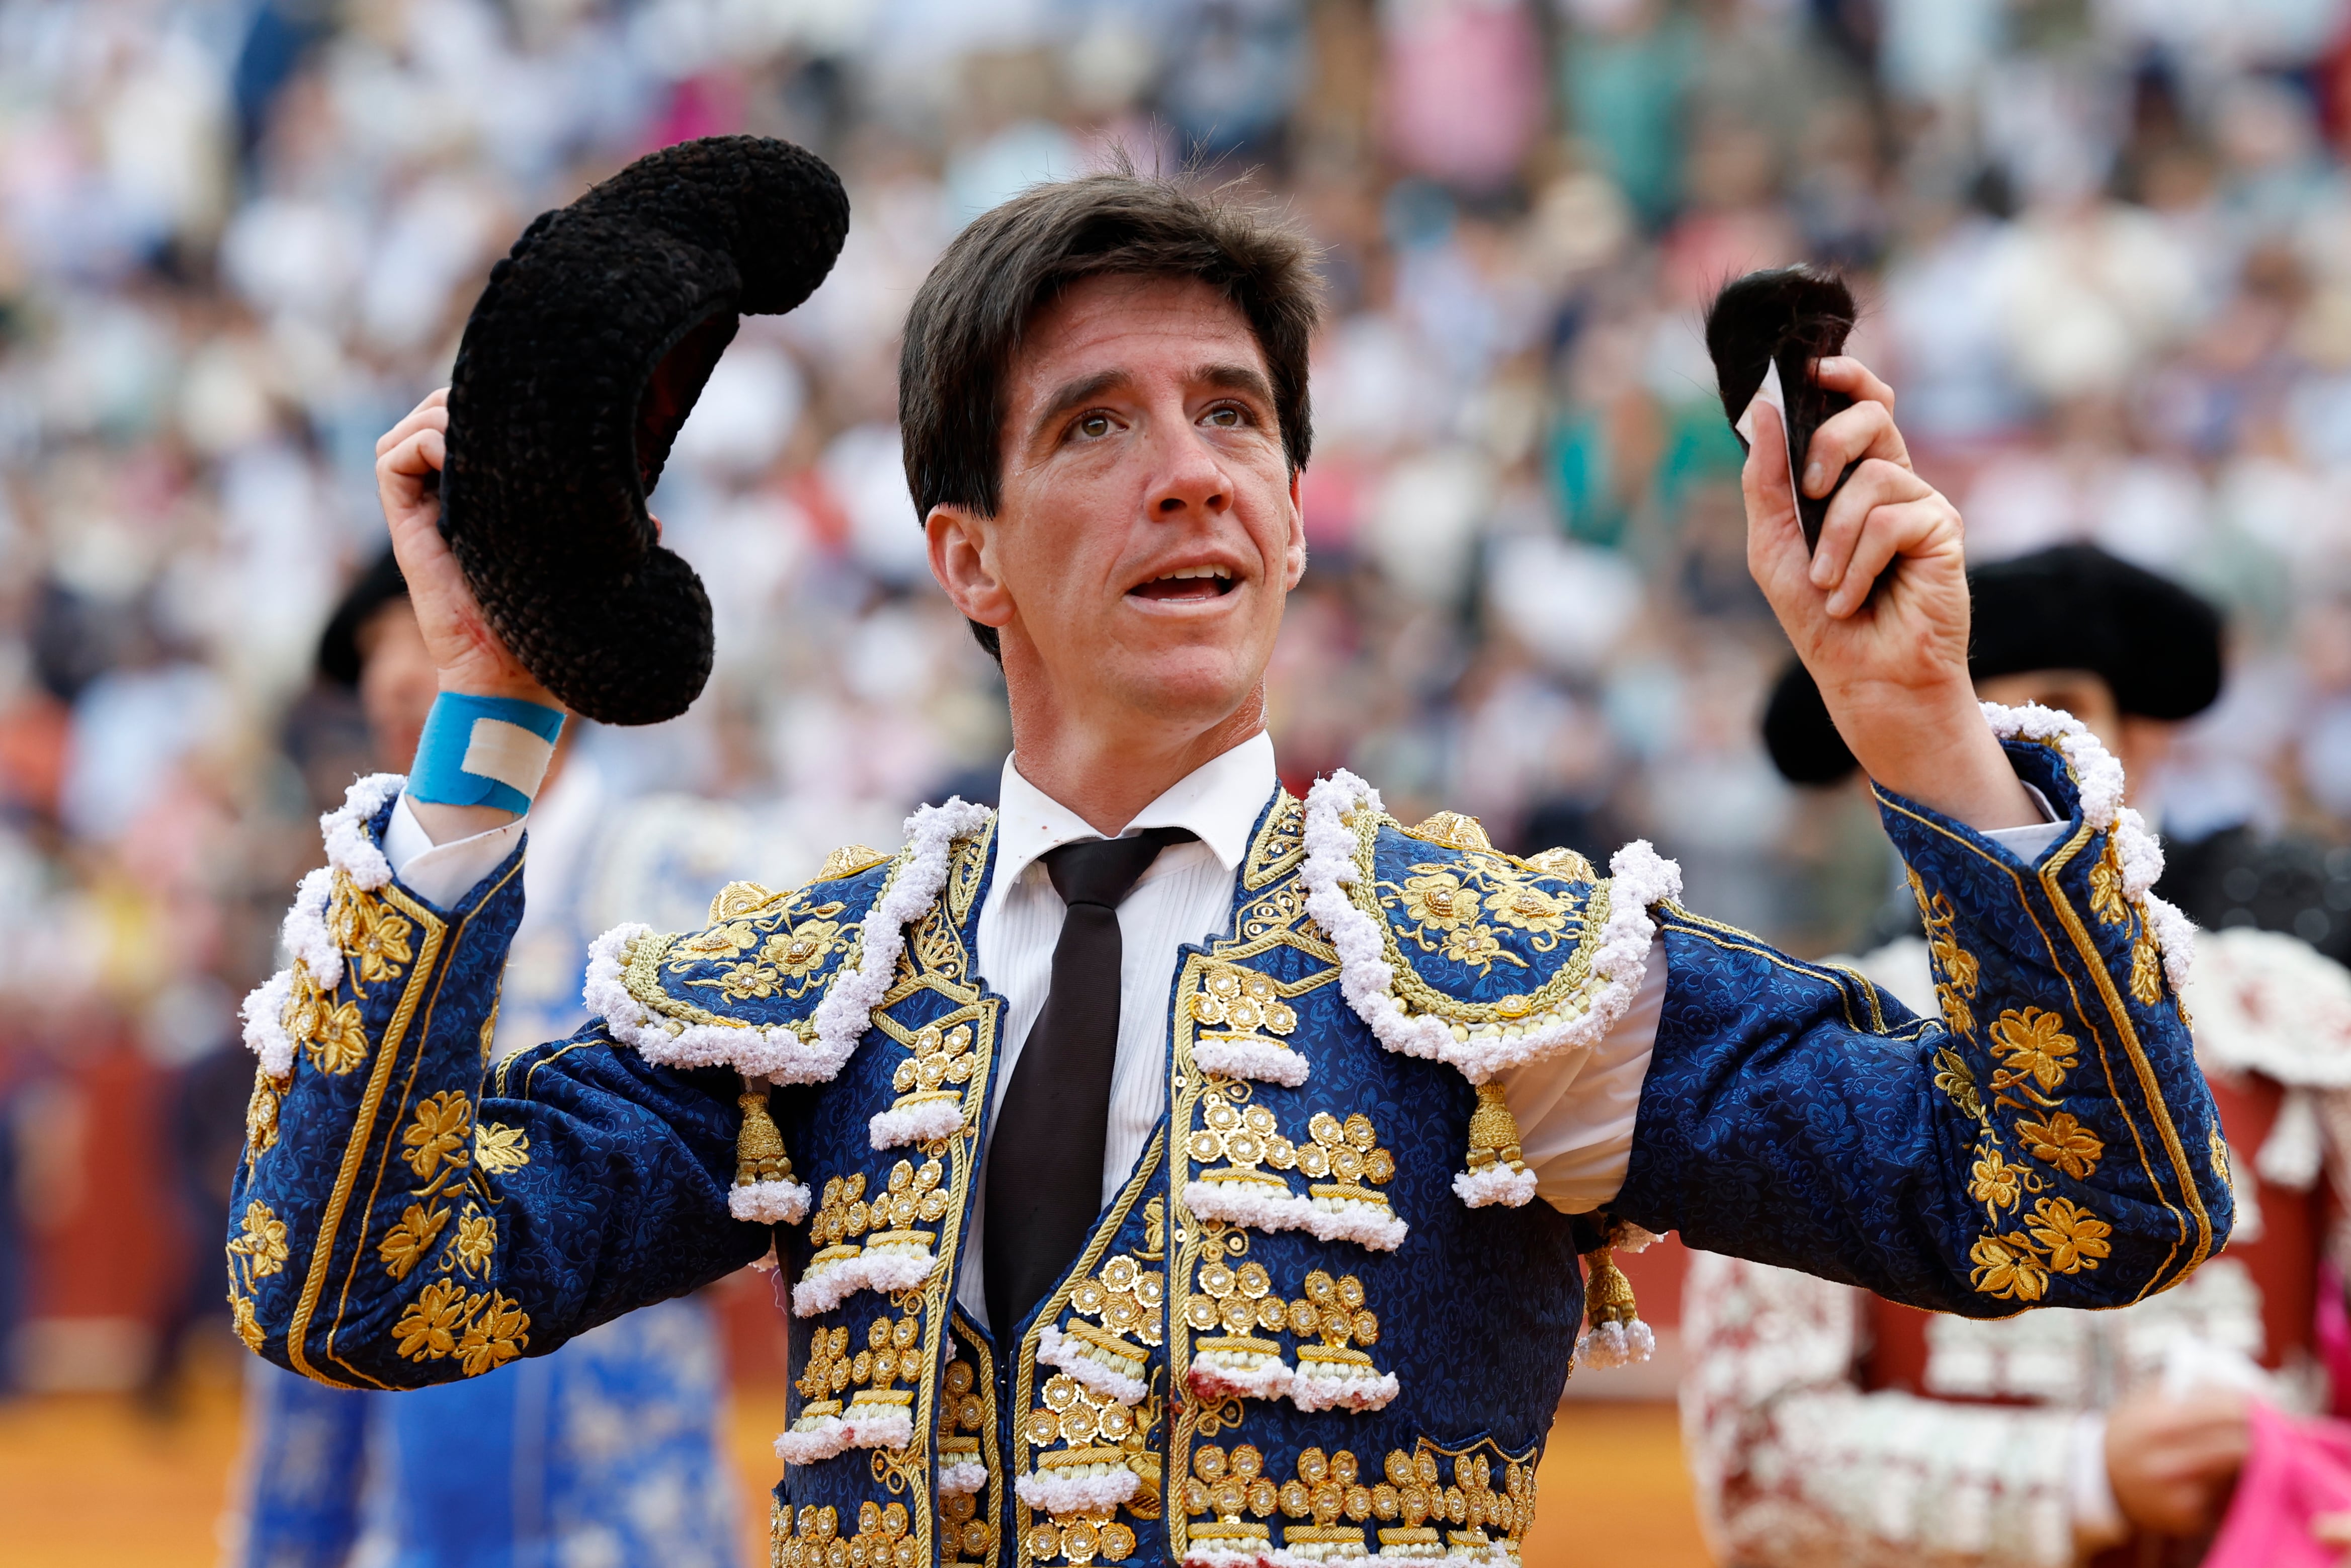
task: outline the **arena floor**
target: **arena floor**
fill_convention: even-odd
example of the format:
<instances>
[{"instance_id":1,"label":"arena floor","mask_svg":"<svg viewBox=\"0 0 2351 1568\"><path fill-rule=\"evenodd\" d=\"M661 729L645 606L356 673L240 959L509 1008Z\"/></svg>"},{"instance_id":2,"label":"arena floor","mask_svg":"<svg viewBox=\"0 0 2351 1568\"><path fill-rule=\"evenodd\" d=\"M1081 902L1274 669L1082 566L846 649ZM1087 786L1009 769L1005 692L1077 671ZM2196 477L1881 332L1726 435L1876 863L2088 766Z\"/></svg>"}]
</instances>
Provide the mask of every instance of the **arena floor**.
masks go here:
<instances>
[{"instance_id":1,"label":"arena floor","mask_svg":"<svg viewBox=\"0 0 2351 1568\"><path fill-rule=\"evenodd\" d=\"M227 1381L206 1379L172 1420L147 1415L123 1396L39 1396L0 1406L0 1517L11 1521L0 1534L0 1565L75 1564L77 1568L214 1568L221 1559L221 1505L238 1447L237 1403ZM1702 1568L1708 1561L1695 1527L1670 1406L1586 1404L1568 1407L1541 1469L1539 1521L1524 1556L1531 1568L1637 1562L1645 1568ZM782 1394L756 1390L736 1403L736 1451L749 1497L763 1493L777 1473L769 1442L781 1419ZM747 1537L745 1563L765 1563L763 1542Z\"/></svg>"}]
</instances>

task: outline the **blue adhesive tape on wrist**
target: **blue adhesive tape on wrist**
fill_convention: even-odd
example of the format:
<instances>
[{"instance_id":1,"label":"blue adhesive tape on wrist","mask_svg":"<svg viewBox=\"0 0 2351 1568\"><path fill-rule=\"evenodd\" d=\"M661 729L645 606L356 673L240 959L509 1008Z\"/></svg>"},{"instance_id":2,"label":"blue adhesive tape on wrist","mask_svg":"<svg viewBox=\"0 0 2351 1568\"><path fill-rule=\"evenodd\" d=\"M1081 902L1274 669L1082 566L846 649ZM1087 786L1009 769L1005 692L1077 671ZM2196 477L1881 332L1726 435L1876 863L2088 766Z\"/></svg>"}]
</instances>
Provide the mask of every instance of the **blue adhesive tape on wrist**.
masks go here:
<instances>
[{"instance_id":1,"label":"blue adhesive tape on wrist","mask_svg":"<svg viewBox=\"0 0 2351 1568\"><path fill-rule=\"evenodd\" d=\"M517 699L486 697L444 692L437 696L424 726L406 789L412 799L434 803L489 806L520 814L527 812L549 762L565 716L560 710Z\"/></svg>"}]
</instances>

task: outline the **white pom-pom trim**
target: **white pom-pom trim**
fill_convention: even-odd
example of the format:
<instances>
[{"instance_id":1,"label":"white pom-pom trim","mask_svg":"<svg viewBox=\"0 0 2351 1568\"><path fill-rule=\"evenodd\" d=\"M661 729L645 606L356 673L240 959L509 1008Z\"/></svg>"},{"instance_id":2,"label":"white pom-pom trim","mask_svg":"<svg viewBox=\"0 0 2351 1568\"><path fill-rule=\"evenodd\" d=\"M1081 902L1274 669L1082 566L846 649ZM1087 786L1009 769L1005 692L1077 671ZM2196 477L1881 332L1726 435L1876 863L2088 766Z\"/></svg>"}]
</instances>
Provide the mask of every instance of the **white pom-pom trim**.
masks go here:
<instances>
[{"instance_id":1,"label":"white pom-pom trim","mask_svg":"<svg viewBox=\"0 0 2351 1568\"><path fill-rule=\"evenodd\" d=\"M965 1112L960 1098L928 1100L906 1108L894 1107L873 1114L868 1123L871 1146L878 1151L910 1144L926 1143L952 1136L965 1126Z\"/></svg>"},{"instance_id":2,"label":"white pom-pom trim","mask_svg":"<svg viewBox=\"0 0 2351 1568\"><path fill-rule=\"evenodd\" d=\"M1302 1411L1344 1408L1358 1413L1381 1409L1399 1396L1401 1384L1393 1373L1376 1374L1366 1371L1351 1375L1321 1375L1301 1368L1291 1377L1288 1393L1292 1402Z\"/></svg>"},{"instance_id":3,"label":"white pom-pom trim","mask_svg":"<svg viewBox=\"0 0 2351 1568\"><path fill-rule=\"evenodd\" d=\"M1072 1466L1070 1469L1093 1472L1083 1474L1031 1473L1016 1478L1016 1492L1021 1501L1031 1508L1052 1513L1076 1512L1118 1505L1130 1500L1138 1490L1140 1477L1123 1464L1115 1466Z\"/></svg>"},{"instance_id":4,"label":"white pom-pom trim","mask_svg":"<svg viewBox=\"0 0 2351 1568\"><path fill-rule=\"evenodd\" d=\"M1456 1173L1452 1186L1468 1207L1493 1206L1522 1207L1536 1195L1537 1177L1522 1166L1510 1166L1497 1165L1481 1171Z\"/></svg>"},{"instance_id":5,"label":"white pom-pom trim","mask_svg":"<svg viewBox=\"0 0 2351 1568\"><path fill-rule=\"evenodd\" d=\"M885 992L904 947L904 926L928 915L945 884L953 842L984 830L992 813L956 798L943 806L923 806L905 821L909 843L890 880L862 922L855 967L845 967L832 977L811 1019L813 1039L804 1040L793 1025L729 1027L657 1019L625 988L622 957L630 944L651 930L635 922L616 927L593 942L582 998L590 1012L603 1017L611 1033L653 1061L681 1067L726 1066L780 1083L818 1083L832 1080L870 1027L872 1011Z\"/></svg>"},{"instance_id":6,"label":"white pom-pom trim","mask_svg":"<svg viewBox=\"0 0 2351 1568\"><path fill-rule=\"evenodd\" d=\"M381 773L360 778L348 788L344 805L321 816L320 826L329 867L349 876L356 887L373 892L392 882L392 868L368 829L372 818L405 787L402 774Z\"/></svg>"},{"instance_id":7,"label":"white pom-pom trim","mask_svg":"<svg viewBox=\"0 0 2351 1568\"><path fill-rule=\"evenodd\" d=\"M987 1473L984 1465L973 1461L963 1460L946 1463L940 1470L936 1490L941 1497L977 1494L987 1484Z\"/></svg>"},{"instance_id":8,"label":"white pom-pom trim","mask_svg":"<svg viewBox=\"0 0 2351 1568\"><path fill-rule=\"evenodd\" d=\"M314 984L323 989L333 989L343 978L344 957L329 927L326 912L331 897L334 868L321 866L304 875L281 925L281 942L295 962L307 969Z\"/></svg>"},{"instance_id":9,"label":"white pom-pom trim","mask_svg":"<svg viewBox=\"0 0 2351 1568\"><path fill-rule=\"evenodd\" d=\"M1324 1241L1349 1240L1374 1250L1395 1250L1408 1235L1409 1226L1392 1213L1357 1202L1308 1199L1284 1188L1277 1194L1268 1183L1194 1181L1186 1186L1184 1203L1196 1215L1263 1231L1303 1230Z\"/></svg>"},{"instance_id":10,"label":"white pom-pom trim","mask_svg":"<svg viewBox=\"0 0 2351 1568\"><path fill-rule=\"evenodd\" d=\"M935 1257L927 1246L902 1246L878 1250L870 1249L820 1267L801 1279L792 1288L791 1303L794 1315L808 1318L831 1310L857 1291L864 1289L889 1294L922 1284L937 1266Z\"/></svg>"},{"instance_id":11,"label":"white pom-pom trim","mask_svg":"<svg viewBox=\"0 0 2351 1568\"><path fill-rule=\"evenodd\" d=\"M1353 810L1383 810L1380 796L1369 785L1343 768L1311 787L1307 804L1301 877L1308 890L1307 908L1340 953L1342 993L1385 1048L1396 1053L1447 1062L1476 1084L1520 1065L1593 1047L1628 1009L1645 977L1647 954L1655 931L1649 906L1680 896L1679 867L1657 855L1645 840L1627 843L1613 858L1609 912L1594 951L1590 981L1581 995L1561 1005L1578 1009L1574 1016L1529 1029L1518 1024L1477 1026L1458 1040L1445 1019L1408 1015L1392 993L1395 977L1380 924L1355 904L1342 887L1357 880L1357 836L1342 817Z\"/></svg>"},{"instance_id":12,"label":"white pom-pom trim","mask_svg":"<svg viewBox=\"0 0 2351 1568\"><path fill-rule=\"evenodd\" d=\"M806 1185L789 1180L768 1180L731 1186L728 1197L729 1214L738 1220L772 1224L795 1224L808 1213L812 1192Z\"/></svg>"},{"instance_id":13,"label":"white pom-pom trim","mask_svg":"<svg viewBox=\"0 0 2351 1568\"><path fill-rule=\"evenodd\" d=\"M1037 1357L1094 1392L1129 1407L1140 1404L1147 1393L1147 1385L1142 1379L1119 1373L1092 1354L1088 1341L1062 1333L1056 1325L1047 1324L1041 1329Z\"/></svg>"},{"instance_id":14,"label":"white pom-pom trim","mask_svg":"<svg viewBox=\"0 0 2351 1568\"><path fill-rule=\"evenodd\" d=\"M866 1284L862 1253L814 1268L791 1285L790 1305L795 1317L806 1318L831 1311Z\"/></svg>"},{"instance_id":15,"label":"white pom-pom trim","mask_svg":"<svg viewBox=\"0 0 2351 1568\"><path fill-rule=\"evenodd\" d=\"M290 1000L292 989L291 969L278 971L248 994L241 1007L244 1042L256 1054L264 1071L272 1078L282 1079L292 1071L296 1046L283 1021L284 1012Z\"/></svg>"},{"instance_id":16,"label":"white pom-pom trim","mask_svg":"<svg viewBox=\"0 0 2351 1568\"><path fill-rule=\"evenodd\" d=\"M773 1445L775 1453L789 1465L805 1466L835 1457L850 1446L848 1427L839 1416L825 1416L806 1428L797 1427L777 1436Z\"/></svg>"},{"instance_id":17,"label":"white pom-pom trim","mask_svg":"<svg viewBox=\"0 0 2351 1568\"><path fill-rule=\"evenodd\" d=\"M1199 1546L1188 1547L1183 1561L1184 1568L1286 1568L1286 1565L1275 1564L1274 1559L1287 1554L1271 1551L1226 1551Z\"/></svg>"},{"instance_id":18,"label":"white pom-pom trim","mask_svg":"<svg viewBox=\"0 0 2351 1568\"><path fill-rule=\"evenodd\" d=\"M850 1447L867 1448L895 1448L906 1447L914 1435L911 1411L904 1405L877 1407L862 1407L853 1401L842 1419Z\"/></svg>"},{"instance_id":19,"label":"white pom-pom trim","mask_svg":"<svg viewBox=\"0 0 2351 1568\"><path fill-rule=\"evenodd\" d=\"M1573 1364L1576 1369L1606 1370L1650 1360L1655 1351L1655 1336L1649 1325L1636 1318L1628 1323L1611 1322L1586 1332L1576 1343Z\"/></svg>"},{"instance_id":20,"label":"white pom-pom trim","mask_svg":"<svg viewBox=\"0 0 2351 1568\"><path fill-rule=\"evenodd\" d=\"M1187 1370L1186 1382L1195 1395L1209 1403L1238 1396L1266 1400L1279 1399L1289 1394L1295 1372L1277 1357L1269 1357L1262 1364L1242 1365L1218 1356L1213 1360L1203 1354Z\"/></svg>"},{"instance_id":21,"label":"white pom-pom trim","mask_svg":"<svg viewBox=\"0 0 2351 1568\"><path fill-rule=\"evenodd\" d=\"M865 1289L886 1294L911 1290L924 1283L936 1268L936 1258L928 1247L913 1247L879 1251L869 1249L862 1259Z\"/></svg>"},{"instance_id":22,"label":"white pom-pom trim","mask_svg":"<svg viewBox=\"0 0 2351 1568\"><path fill-rule=\"evenodd\" d=\"M815 1269L793 1284L790 1300L793 1315L805 1318L829 1312L861 1289L891 1293L922 1285L936 1267L936 1258L929 1248L909 1246L876 1250L871 1249Z\"/></svg>"},{"instance_id":23,"label":"white pom-pom trim","mask_svg":"<svg viewBox=\"0 0 2351 1568\"><path fill-rule=\"evenodd\" d=\"M2121 765L2081 721L2064 712L2032 704L2012 707L1989 702L1980 705L1995 737L2054 744L2073 774L2083 820L2095 831L2110 831L2122 873L2122 892L2139 908L2158 949L2166 977L2177 996L2188 986L2194 951L2195 927L2179 910L2150 891L2162 875L2165 863L2159 843L2137 810L2123 804L2126 780Z\"/></svg>"},{"instance_id":24,"label":"white pom-pom trim","mask_svg":"<svg viewBox=\"0 0 2351 1568\"><path fill-rule=\"evenodd\" d=\"M1269 1041L1226 1037L1199 1039L1193 1044L1193 1061L1202 1071L1232 1078L1259 1081L1292 1088L1304 1084L1309 1075L1309 1064L1301 1051Z\"/></svg>"}]
</instances>

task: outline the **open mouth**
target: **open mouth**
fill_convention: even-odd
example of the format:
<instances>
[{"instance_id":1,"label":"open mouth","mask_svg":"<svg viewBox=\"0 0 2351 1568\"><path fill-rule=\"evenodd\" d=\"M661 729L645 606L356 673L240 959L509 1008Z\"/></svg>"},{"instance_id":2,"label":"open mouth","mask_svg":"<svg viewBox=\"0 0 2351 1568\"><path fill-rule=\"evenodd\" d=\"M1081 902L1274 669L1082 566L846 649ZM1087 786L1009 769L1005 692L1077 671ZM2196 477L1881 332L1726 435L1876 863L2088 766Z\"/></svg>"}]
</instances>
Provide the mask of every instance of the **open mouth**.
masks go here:
<instances>
[{"instance_id":1,"label":"open mouth","mask_svg":"<svg viewBox=\"0 0 2351 1568\"><path fill-rule=\"evenodd\" d=\"M1238 585L1228 568L1219 566L1201 566L1178 570L1141 584L1128 591L1131 596L1163 601L1208 601L1230 592Z\"/></svg>"}]
</instances>

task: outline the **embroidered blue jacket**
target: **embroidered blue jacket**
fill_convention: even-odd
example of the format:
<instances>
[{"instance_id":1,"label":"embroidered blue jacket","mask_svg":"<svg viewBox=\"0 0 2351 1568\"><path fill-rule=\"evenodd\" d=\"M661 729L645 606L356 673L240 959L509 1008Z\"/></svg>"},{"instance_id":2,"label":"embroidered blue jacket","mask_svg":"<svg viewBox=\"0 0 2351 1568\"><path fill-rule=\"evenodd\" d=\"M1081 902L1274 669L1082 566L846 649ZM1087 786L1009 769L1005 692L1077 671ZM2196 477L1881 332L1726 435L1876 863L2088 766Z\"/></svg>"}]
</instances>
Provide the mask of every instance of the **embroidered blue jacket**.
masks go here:
<instances>
[{"instance_id":1,"label":"embroidered blue jacket","mask_svg":"<svg viewBox=\"0 0 2351 1568\"><path fill-rule=\"evenodd\" d=\"M795 1394L773 1526L778 1563L1301 1563L1359 1554L1510 1563L1532 1511L1534 1466L1584 1312L1577 1258L1632 1225L1970 1315L2124 1302L2178 1282L2226 1239L2231 1209L2218 1129L2166 968L2168 923L2115 789L2078 788L2095 744L2012 742L2018 768L2072 820L2035 864L1899 798L1880 800L1928 920L1944 1018L1920 1020L1853 972L1802 963L1674 903L1671 868L1631 845L1604 881L1570 854L1514 861L1450 815L1405 830L1345 777L1269 804L1238 880L1227 934L1183 954L1170 1001L1166 1120L1068 1275L1027 1320L992 1339L953 1310L1003 1010L973 963L993 826L970 808L918 814L898 855L845 852L800 891L730 886L704 932L672 937L629 927L599 944L588 1028L482 1072L498 969L519 908L518 856L449 911L409 894L373 852L389 796L367 795L329 833L334 876L308 884L287 929L298 957L255 1015L263 1058L229 1246L234 1308L248 1345L298 1372L350 1386L405 1387L477 1374L776 1251L793 1282ZM1667 985L1626 1183L1606 1216L1573 1220L1535 1202L1500 1096L1476 1084L1520 1061L1588 1045L1628 1000L1661 936ZM736 1066L788 1086L747 1092Z\"/></svg>"}]
</instances>

